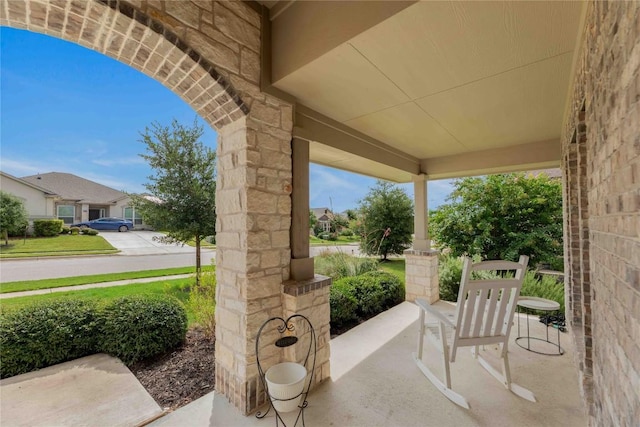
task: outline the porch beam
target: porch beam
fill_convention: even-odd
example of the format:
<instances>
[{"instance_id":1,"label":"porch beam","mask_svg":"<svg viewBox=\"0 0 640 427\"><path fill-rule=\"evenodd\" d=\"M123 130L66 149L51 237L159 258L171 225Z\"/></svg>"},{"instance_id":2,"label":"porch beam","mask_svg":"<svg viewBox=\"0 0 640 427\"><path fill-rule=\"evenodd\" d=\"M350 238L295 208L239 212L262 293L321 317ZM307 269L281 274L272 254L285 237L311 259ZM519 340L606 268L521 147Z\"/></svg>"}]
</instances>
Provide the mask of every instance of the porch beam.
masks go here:
<instances>
[{"instance_id":1,"label":"porch beam","mask_svg":"<svg viewBox=\"0 0 640 427\"><path fill-rule=\"evenodd\" d=\"M548 140L508 147L498 148L462 154L421 160L421 170L428 175L429 179L439 179L512 172L526 170L553 168L559 167L561 156L561 144L559 139Z\"/></svg>"},{"instance_id":2,"label":"porch beam","mask_svg":"<svg viewBox=\"0 0 640 427\"><path fill-rule=\"evenodd\" d=\"M420 174L420 163L418 159L353 129L298 103L295 112L295 126L293 130L293 136L302 139L319 142L323 144L367 159L376 162L416 175Z\"/></svg>"}]
</instances>

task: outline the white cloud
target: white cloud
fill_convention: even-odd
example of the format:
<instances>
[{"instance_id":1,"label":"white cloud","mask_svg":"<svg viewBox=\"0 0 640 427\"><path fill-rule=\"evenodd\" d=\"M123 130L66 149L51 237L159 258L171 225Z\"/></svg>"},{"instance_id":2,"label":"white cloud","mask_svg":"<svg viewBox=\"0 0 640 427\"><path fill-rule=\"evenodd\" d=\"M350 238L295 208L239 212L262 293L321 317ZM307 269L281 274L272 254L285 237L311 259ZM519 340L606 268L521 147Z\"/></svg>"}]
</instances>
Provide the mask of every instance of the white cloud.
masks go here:
<instances>
[{"instance_id":1,"label":"white cloud","mask_svg":"<svg viewBox=\"0 0 640 427\"><path fill-rule=\"evenodd\" d=\"M41 166L36 165L32 162L24 162L24 161L2 158L0 161L0 170L12 175L19 177L23 176L35 174L46 171Z\"/></svg>"}]
</instances>

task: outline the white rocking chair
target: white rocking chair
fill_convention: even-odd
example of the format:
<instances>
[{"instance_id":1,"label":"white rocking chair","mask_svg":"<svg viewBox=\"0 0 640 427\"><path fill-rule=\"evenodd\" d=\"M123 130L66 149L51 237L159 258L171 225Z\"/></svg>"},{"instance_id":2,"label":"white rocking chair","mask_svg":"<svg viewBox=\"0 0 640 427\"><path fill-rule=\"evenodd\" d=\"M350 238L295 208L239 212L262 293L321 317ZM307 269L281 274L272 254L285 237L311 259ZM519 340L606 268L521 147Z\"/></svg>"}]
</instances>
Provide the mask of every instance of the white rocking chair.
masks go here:
<instances>
[{"instance_id":1,"label":"white rocking chair","mask_svg":"<svg viewBox=\"0 0 640 427\"><path fill-rule=\"evenodd\" d=\"M417 353L413 355L417 365L424 374L448 399L469 410L469 405L465 398L451 389L450 362L455 362L457 347L473 346L472 353L484 368L516 395L533 402L537 401L532 392L511 382L508 355L508 342L516 306L522 285L529 257L522 255L518 262L502 261L486 261L474 264L468 257L464 259L462 275L455 316L452 320L436 307L428 304L425 300L417 299L416 303L420 308L420 330ZM443 354L444 375L445 381L441 381L422 361L424 333ZM500 373L478 354L479 345L502 344L500 354L503 361L503 374ZM472 271L491 270L495 271L516 270L515 278L499 278L488 280L471 280ZM425 324L425 311L437 317L439 325ZM449 346L446 333L446 327L453 329L452 342ZM440 342L433 331L426 326L438 326Z\"/></svg>"}]
</instances>

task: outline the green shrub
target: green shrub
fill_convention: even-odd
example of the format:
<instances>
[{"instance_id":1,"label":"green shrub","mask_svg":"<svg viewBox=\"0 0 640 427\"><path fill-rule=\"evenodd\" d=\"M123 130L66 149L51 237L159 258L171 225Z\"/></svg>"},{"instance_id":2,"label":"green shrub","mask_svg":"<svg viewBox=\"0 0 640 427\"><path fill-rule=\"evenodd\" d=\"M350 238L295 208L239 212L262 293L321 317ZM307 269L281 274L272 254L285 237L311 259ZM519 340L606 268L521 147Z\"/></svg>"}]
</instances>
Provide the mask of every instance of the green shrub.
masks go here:
<instances>
[{"instance_id":1,"label":"green shrub","mask_svg":"<svg viewBox=\"0 0 640 427\"><path fill-rule=\"evenodd\" d=\"M70 234L73 235L78 235L80 233L81 229L78 227L71 227L70 230Z\"/></svg>"},{"instance_id":2,"label":"green shrub","mask_svg":"<svg viewBox=\"0 0 640 427\"><path fill-rule=\"evenodd\" d=\"M318 233L318 238L322 239L323 240L329 240L330 236L330 233L328 232L323 232L319 234Z\"/></svg>"},{"instance_id":3,"label":"green shrub","mask_svg":"<svg viewBox=\"0 0 640 427\"><path fill-rule=\"evenodd\" d=\"M521 291L521 296L531 296L543 298L558 302L562 313L565 311L565 303L564 286L562 283L558 283L554 277L544 275L540 278L537 277L535 272L531 270L526 273Z\"/></svg>"},{"instance_id":4,"label":"green shrub","mask_svg":"<svg viewBox=\"0 0 640 427\"><path fill-rule=\"evenodd\" d=\"M339 328L360 318L367 319L403 301L405 296L405 290L402 281L395 275L380 271L372 271L356 276L345 277L335 282L332 286L330 294L331 318L331 328Z\"/></svg>"},{"instance_id":5,"label":"green shrub","mask_svg":"<svg viewBox=\"0 0 640 427\"><path fill-rule=\"evenodd\" d=\"M66 235L71 233L71 230L69 226L65 225L63 225L61 230L60 233L61 234Z\"/></svg>"},{"instance_id":6,"label":"green shrub","mask_svg":"<svg viewBox=\"0 0 640 427\"><path fill-rule=\"evenodd\" d=\"M54 219L37 219L33 221L34 235L37 237L51 237L56 236L61 233L64 222L62 220Z\"/></svg>"},{"instance_id":7,"label":"green shrub","mask_svg":"<svg viewBox=\"0 0 640 427\"><path fill-rule=\"evenodd\" d=\"M348 228L344 228L340 233L340 235L346 237L350 237L354 235L353 231L352 230Z\"/></svg>"},{"instance_id":8,"label":"green shrub","mask_svg":"<svg viewBox=\"0 0 640 427\"><path fill-rule=\"evenodd\" d=\"M187 318L185 309L177 299L171 297L127 296L109 301L102 309L100 315L100 323L101 337L100 350L121 359L124 363L128 365L145 358L157 355L177 346L185 339L187 327Z\"/></svg>"},{"instance_id":9,"label":"green shrub","mask_svg":"<svg viewBox=\"0 0 640 427\"><path fill-rule=\"evenodd\" d=\"M352 287L347 283L341 281L337 281L332 284L330 291L330 325L332 329L339 329L357 320L357 314L358 302L352 292Z\"/></svg>"},{"instance_id":10,"label":"green shrub","mask_svg":"<svg viewBox=\"0 0 640 427\"><path fill-rule=\"evenodd\" d=\"M195 318L195 322L202 327L206 335L213 338L215 334L215 317L216 301L215 297L216 287L216 275L215 270L202 273L200 283L198 287L193 288L189 294L188 305Z\"/></svg>"},{"instance_id":11,"label":"green shrub","mask_svg":"<svg viewBox=\"0 0 640 427\"><path fill-rule=\"evenodd\" d=\"M442 254L439 258L438 272L439 278L439 288L440 299L447 301L457 301L462 271L462 259L451 255L452 254Z\"/></svg>"},{"instance_id":12,"label":"green shrub","mask_svg":"<svg viewBox=\"0 0 640 427\"><path fill-rule=\"evenodd\" d=\"M338 239L338 234L335 232L331 232L333 233L329 233L327 240L332 241L337 241Z\"/></svg>"},{"instance_id":13,"label":"green shrub","mask_svg":"<svg viewBox=\"0 0 640 427\"><path fill-rule=\"evenodd\" d=\"M324 252L314 258L315 264L315 273L331 277L335 281L348 276L356 276L371 271L376 271L378 268L378 260L371 258L357 257L351 256L341 252Z\"/></svg>"},{"instance_id":14,"label":"green shrub","mask_svg":"<svg viewBox=\"0 0 640 427\"><path fill-rule=\"evenodd\" d=\"M5 378L94 353L97 341L96 307L94 302L78 299L67 299L39 303L0 315L0 345L1 377Z\"/></svg>"},{"instance_id":15,"label":"green shrub","mask_svg":"<svg viewBox=\"0 0 640 427\"><path fill-rule=\"evenodd\" d=\"M89 228L86 228L82 230L82 234L87 235L94 236L99 234L98 230L93 229Z\"/></svg>"}]
</instances>

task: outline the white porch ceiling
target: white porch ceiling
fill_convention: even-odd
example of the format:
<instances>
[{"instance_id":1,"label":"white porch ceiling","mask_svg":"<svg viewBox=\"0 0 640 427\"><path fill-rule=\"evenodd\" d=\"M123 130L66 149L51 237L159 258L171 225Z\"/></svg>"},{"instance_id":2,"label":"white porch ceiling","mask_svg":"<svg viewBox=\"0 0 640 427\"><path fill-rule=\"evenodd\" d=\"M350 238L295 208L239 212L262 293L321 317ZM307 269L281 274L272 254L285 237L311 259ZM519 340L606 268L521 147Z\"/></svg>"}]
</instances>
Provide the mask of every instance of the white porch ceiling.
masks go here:
<instances>
[{"instance_id":1,"label":"white porch ceiling","mask_svg":"<svg viewBox=\"0 0 640 427\"><path fill-rule=\"evenodd\" d=\"M364 156L347 141L340 144L303 132L312 141L310 155L313 162L397 181L408 181L415 172L414 167L388 167L387 152L398 152L413 160L421 171L434 178L508 170L558 166L560 158L559 140L576 47L582 27L583 3L572 1L528 2L428 1L411 4L387 2L373 9L367 2L351 2L343 7L340 2L288 2L263 2L278 13L272 24L272 86L297 98L297 102L328 118L329 127L355 130L375 141L373 150ZM463 166L471 155L481 159L501 148L505 150L503 164ZM546 155L530 156L537 143L545 147ZM327 39L317 40L319 30L327 34ZM305 39L304 28L309 28L310 39Z\"/></svg>"}]
</instances>

